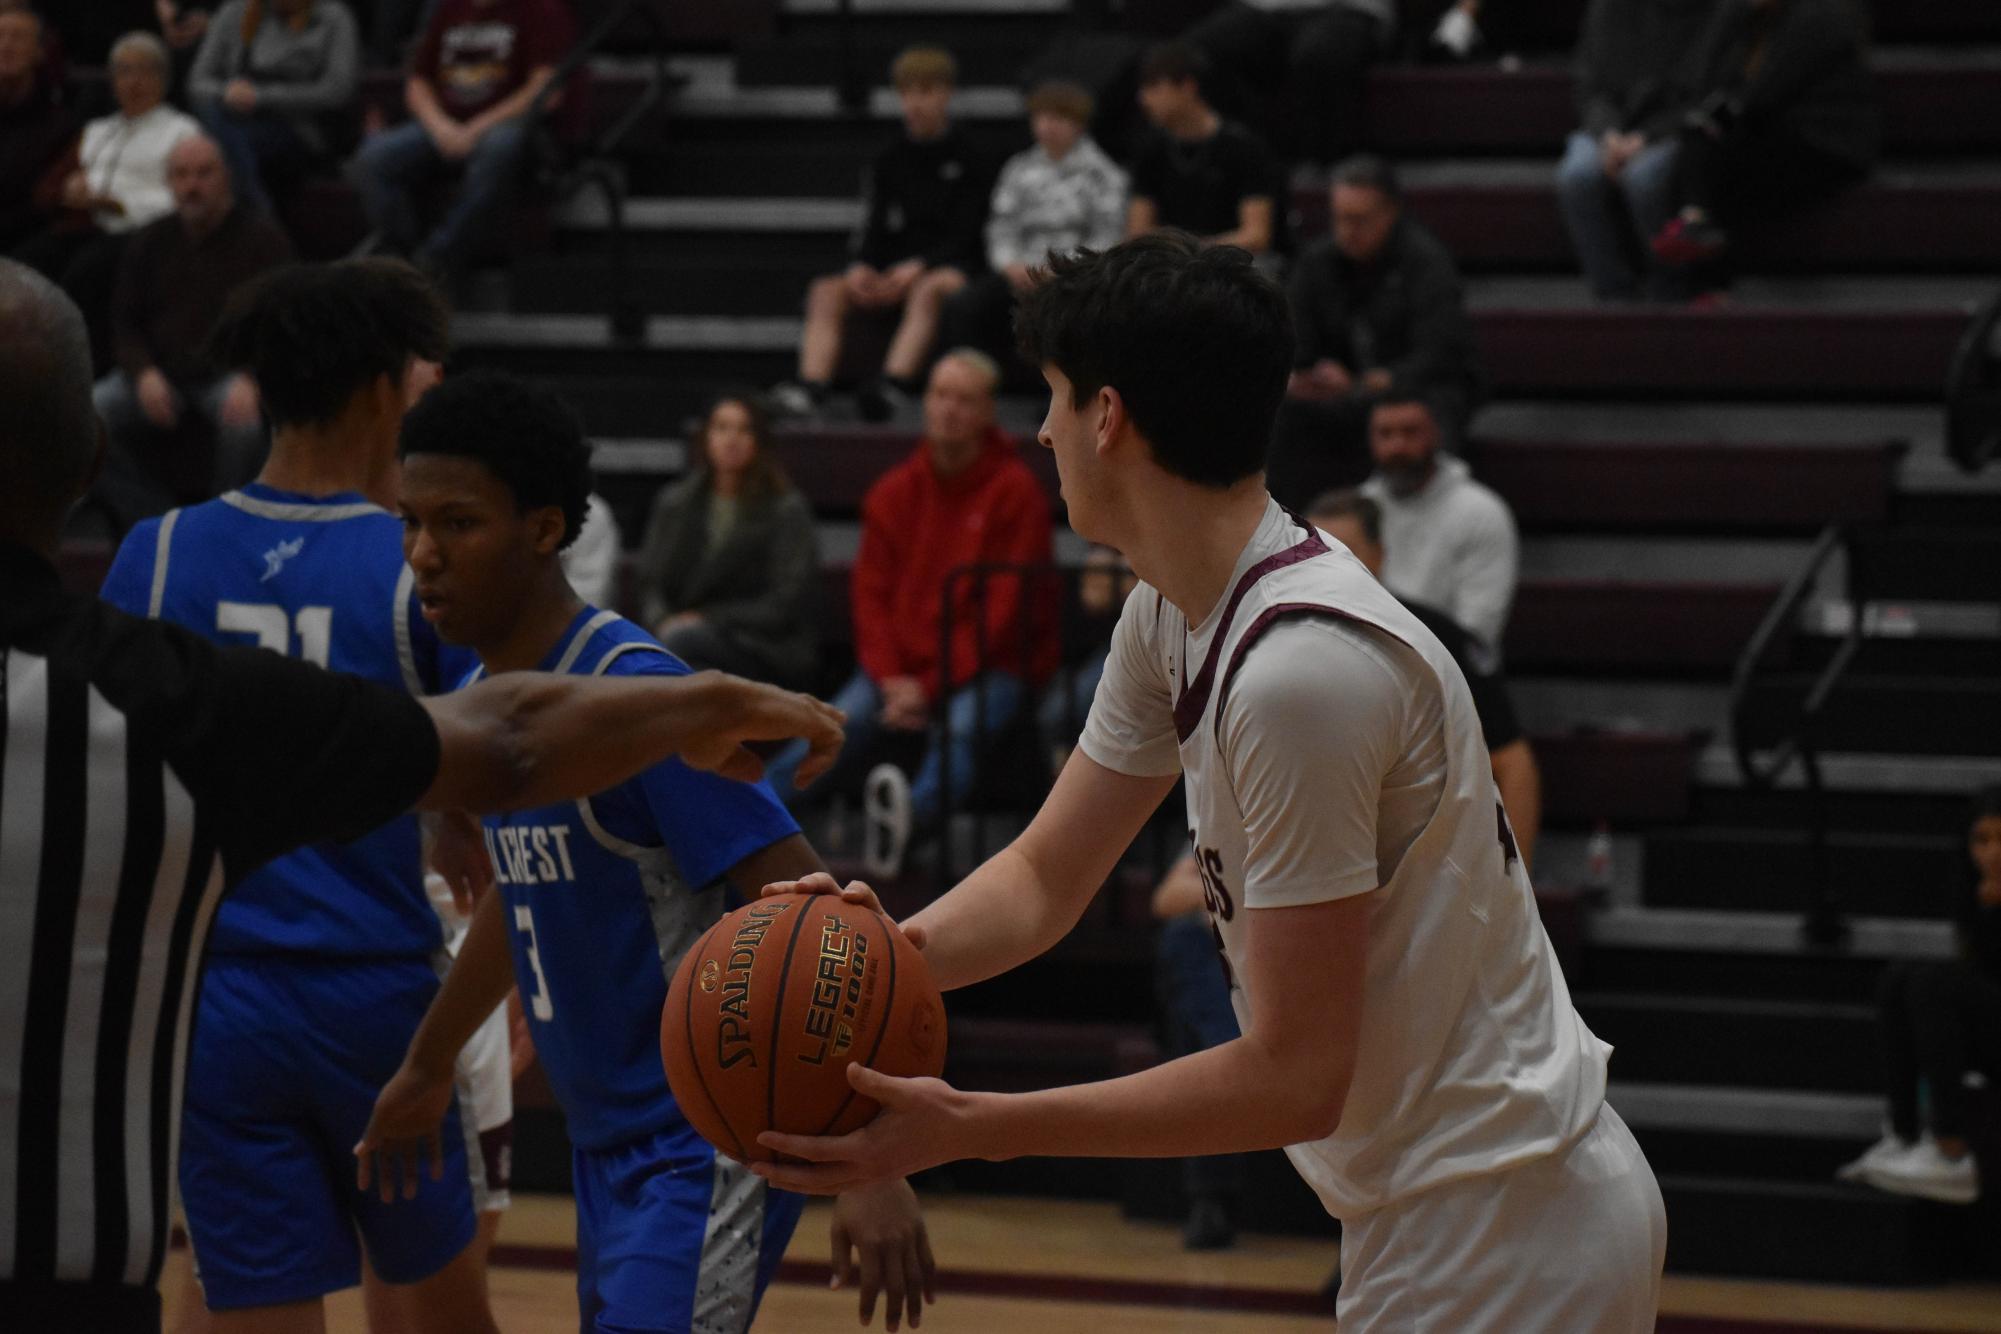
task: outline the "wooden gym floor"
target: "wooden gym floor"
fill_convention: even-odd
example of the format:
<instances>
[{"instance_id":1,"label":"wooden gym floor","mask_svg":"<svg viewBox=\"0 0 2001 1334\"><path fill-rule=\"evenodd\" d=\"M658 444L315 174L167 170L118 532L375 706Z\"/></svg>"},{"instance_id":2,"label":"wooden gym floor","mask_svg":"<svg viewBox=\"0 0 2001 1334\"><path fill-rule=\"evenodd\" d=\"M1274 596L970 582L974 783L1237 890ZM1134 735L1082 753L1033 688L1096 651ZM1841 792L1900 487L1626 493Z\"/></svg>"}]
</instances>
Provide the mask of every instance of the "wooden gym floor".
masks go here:
<instances>
[{"instance_id":1,"label":"wooden gym floor","mask_svg":"<svg viewBox=\"0 0 2001 1334\"><path fill-rule=\"evenodd\" d=\"M1230 1251L1200 1256L1184 1252L1173 1227L1125 1222L1113 1205L947 1195L926 1200L928 1225L943 1279L939 1301L924 1318L923 1330L947 1334L1279 1334L1333 1330L1332 1318L1316 1298L1334 1259L1330 1243L1309 1239L1247 1235ZM1808 1331L2001 1331L2001 1287L1968 1285L1919 1290L1856 1289L1668 1277L1663 1302L1662 1334L1804 1334ZM495 1313L506 1334L574 1331L573 1208L567 1196L520 1196L502 1226L492 1278ZM797 1231L780 1278L768 1292L755 1329L761 1334L845 1334L858 1328L855 1298L825 1290L828 1242L826 1206L814 1204ZM358 1298L350 1291L330 1301L330 1334L365 1334Z\"/></svg>"}]
</instances>

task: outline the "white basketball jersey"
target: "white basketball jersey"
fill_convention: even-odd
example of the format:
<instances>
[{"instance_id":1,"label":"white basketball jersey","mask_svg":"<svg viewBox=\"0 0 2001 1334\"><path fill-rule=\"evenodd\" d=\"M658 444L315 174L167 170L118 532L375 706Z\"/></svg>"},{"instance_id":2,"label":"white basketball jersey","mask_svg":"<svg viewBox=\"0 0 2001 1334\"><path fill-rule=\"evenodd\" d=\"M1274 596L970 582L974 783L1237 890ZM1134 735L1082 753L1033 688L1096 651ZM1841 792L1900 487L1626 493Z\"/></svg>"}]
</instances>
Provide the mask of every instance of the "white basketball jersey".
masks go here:
<instances>
[{"instance_id":1,"label":"white basketball jersey","mask_svg":"<svg viewBox=\"0 0 2001 1334\"><path fill-rule=\"evenodd\" d=\"M1447 651L1347 550L1273 504L1242 556L1227 598L1191 636L1183 614L1144 584L1131 595L1082 745L1092 759L1124 773L1184 772L1191 832L1240 1021L1250 1025L1249 999L1239 985L1249 940L1247 824L1268 823L1270 814L1246 810L1218 727L1235 677L1272 630L1308 618L1331 620L1372 641L1370 652L1406 676L1413 698L1443 692L1444 771L1429 818L1414 817L1378 786L1379 815L1405 820L1409 840L1378 897L1369 932L1363 1025L1352 1083L1334 1135L1287 1149L1292 1162L1336 1217L1354 1217L1429 1187L1526 1163L1573 1142L1591 1127L1603 1102L1609 1047L1590 1033L1572 1006L1501 808L1469 690ZM1313 639L1291 638L1278 670L1300 676L1334 705L1346 657L1315 661ZM1329 820L1327 792L1290 793L1282 821ZM1343 896L1330 869L1325 894L1294 886L1269 902L1306 902ZM1263 721L1249 714L1236 720L1239 737Z\"/></svg>"}]
</instances>

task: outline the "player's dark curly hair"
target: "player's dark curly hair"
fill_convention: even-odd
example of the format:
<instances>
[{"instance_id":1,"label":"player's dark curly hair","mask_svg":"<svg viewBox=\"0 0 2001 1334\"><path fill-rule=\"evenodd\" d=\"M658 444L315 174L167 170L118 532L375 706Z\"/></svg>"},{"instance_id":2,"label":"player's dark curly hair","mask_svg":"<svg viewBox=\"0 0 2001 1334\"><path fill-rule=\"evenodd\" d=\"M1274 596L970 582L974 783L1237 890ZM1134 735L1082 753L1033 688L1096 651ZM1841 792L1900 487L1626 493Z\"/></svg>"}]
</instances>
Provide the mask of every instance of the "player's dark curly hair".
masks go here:
<instances>
[{"instance_id":1,"label":"player's dark curly hair","mask_svg":"<svg viewBox=\"0 0 2001 1334\"><path fill-rule=\"evenodd\" d=\"M589 443L579 418L560 397L541 387L500 371L478 370L451 376L430 392L406 415L402 428L399 456L429 454L464 458L478 462L509 487L521 512L546 507L560 508L565 522L564 549L576 539L586 518L592 485Z\"/></svg>"},{"instance_id":2,"label":"player's dark curly hair","mask_svg":"<svg viewBox=\"0 0 2001 1334\"><path fill-rule=\"evenodd\" d=\"M257 383L264 411L274 427L327 425L338 419L355 395L385 376L399 383L412 360L444 361L450 349L450 311L435 285L412 265L397 259L373 257L322 264L291 265L264 274L236 290L208 344L210 357L221 370L248 372Z\"/></svg>"},{"instance_id":3,"label":"player's dark curly hair","mask_svg":"<svg viewBox=\"0 0 2001 1334\"><path fill-rule=\"evenodd\" d=\"M1015 327L1021 355L1033 365L1053 365L1071 382L1074 406L1081 407L1107 385L1117 390L1159 465L1172 474L1201 485L1224 489L1263 469L1272 425L1283 397L1293 358L1293 325L1284 294L1242 248L1204 245L1186 232L1162 231L1130 240L1106 251L1053 257L1048 276L1019 299Z\"/></svg>"}]
</instances>

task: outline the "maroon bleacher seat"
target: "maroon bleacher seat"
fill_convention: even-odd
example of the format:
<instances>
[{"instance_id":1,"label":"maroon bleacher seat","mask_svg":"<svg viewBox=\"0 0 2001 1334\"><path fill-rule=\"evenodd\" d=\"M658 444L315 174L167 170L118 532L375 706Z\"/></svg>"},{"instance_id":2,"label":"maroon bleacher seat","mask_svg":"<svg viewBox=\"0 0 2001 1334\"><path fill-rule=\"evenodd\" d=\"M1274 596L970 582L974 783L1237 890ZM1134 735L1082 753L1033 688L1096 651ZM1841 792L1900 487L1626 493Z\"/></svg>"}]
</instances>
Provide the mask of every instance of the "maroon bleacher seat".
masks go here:
<instances>
[{"instance_id":1,"label":"maroon bleacher seat","mask_svg":"<svg viewBox=\"0 0 2001 1334\"><path fill-rule=\"evenodd\" d=\"M1511 669L1528 667L1661 672L1704 671L1721 673L1732 666L1779 593L1777 585L1752 585L1540 579L1521 582L1506 633L1506 652Z\"/></svg>"}]
</instances>

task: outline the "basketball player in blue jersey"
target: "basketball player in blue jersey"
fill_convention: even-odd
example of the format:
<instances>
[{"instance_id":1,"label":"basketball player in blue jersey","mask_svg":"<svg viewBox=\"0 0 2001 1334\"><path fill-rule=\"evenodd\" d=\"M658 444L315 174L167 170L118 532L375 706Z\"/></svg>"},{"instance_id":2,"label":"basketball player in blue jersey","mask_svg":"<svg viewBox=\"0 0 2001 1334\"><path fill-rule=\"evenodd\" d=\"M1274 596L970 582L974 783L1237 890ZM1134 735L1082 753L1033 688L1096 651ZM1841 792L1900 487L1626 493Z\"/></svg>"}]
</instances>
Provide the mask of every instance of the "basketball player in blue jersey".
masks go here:
<instances>
[{"instance_id":1,"label":"basketball player in blue jersey","mask_svg":"<svg viewBox=\"0 0 2001 1334\"><path fill-rule=\"evenodd\" d=\"M535 1046L564 1113L574 1150L580 1326L587 1333L742 1334L799 1218L801 1197L772 1189L701 1140L676 1107L665 1081L657 1038L667 981L684 952L738 897L820 865L792 818L765 786L734 783L671 761L584 801L518 812L485 824L498 889L480 900L456 962L358 1149L364 1179L379 1168L377 1155L431 1139L450 1098L451 1056L517 982ZM568 585L558 557L584 522L590 479L588 447L575 417L555 397L504 376L477 373L445 382L412 411L402 428L404 541L424 615L448 642L473 647L482 664L471 678L532 669L581 675L684 674L688 669L631 621L585 604ZM913 1194L901 1180L842 1197L834 1210L835 1274L849 1273L850 1243L860 1251L861 1319L870 1320L878 1286L887 1295L886 1325L917 1324L931 1287L931 1257Z\"/></svg>"},{"instance_id":2,"label":"basketball player in blue jersey","mask_svg":"<svg viewBox=\"0 0 2001 1334\"><path fill-rule=\"evenodd\" d=\"M189 1064L179 1181L212 1331L279 1334L323 1329L321 1297L361 1279L361 1241L379 1285L370 1293L375 1324L419 1331L491 1331L482 1248L473 1244L484 1163L467 1109L452 1110L443 1175L397 1209L358 1189L341 1163L440 983L442 928L424 887L418 820L407 815L351 843L309 846L255 871L216 914ZM221 498L142 523L124 541L102 595L128 612L176 621L221 643L253 644L421 695L449 689L470 665L468 654L443 648L416 608L394 507L397 431L407 404L435 379L448 345L449 314L427 280L401 262L372 260L282 270L239 295L217 335L220 358L255 375L276 434L271 456L257 481Z\"/></svg>"}]
</instances>

